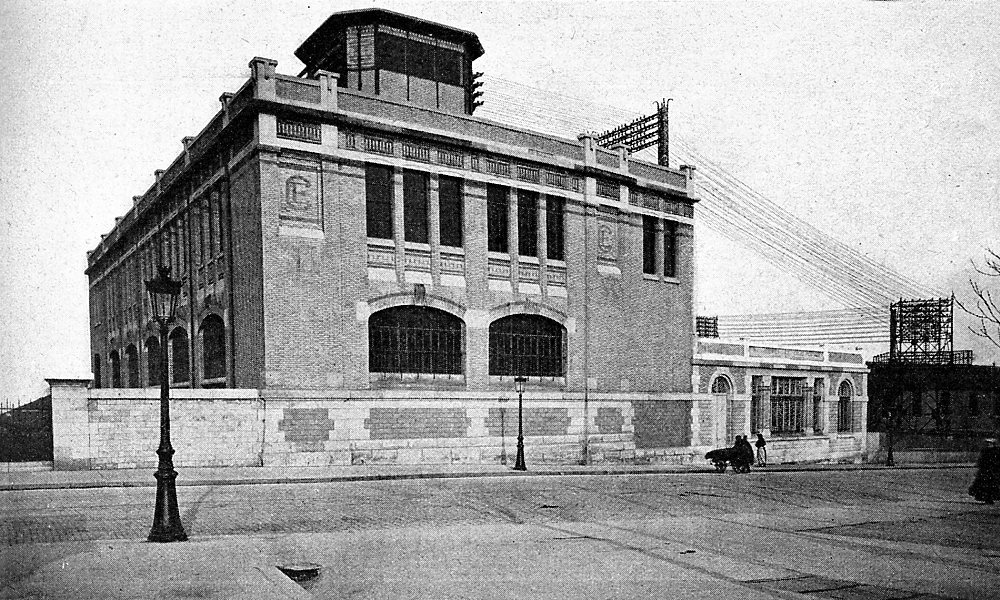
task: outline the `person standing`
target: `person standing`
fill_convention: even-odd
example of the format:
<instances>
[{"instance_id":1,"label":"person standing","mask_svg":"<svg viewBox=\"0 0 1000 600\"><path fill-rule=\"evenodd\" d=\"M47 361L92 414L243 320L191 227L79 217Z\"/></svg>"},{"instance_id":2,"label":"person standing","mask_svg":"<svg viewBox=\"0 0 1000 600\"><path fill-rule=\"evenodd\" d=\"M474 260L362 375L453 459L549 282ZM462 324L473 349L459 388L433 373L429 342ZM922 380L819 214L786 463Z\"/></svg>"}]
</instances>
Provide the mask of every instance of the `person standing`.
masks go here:
<instances>
[{"instance_id":1,"label":"person standing","mask_svg":"<svg viewBox=\"0 0 1000 600\"><path fill-rule=\"evenodd\" d=\"M986 439L987 445L981 451L977 463L977 472L973 483L969 489L969 493L978 501L982 501L988 504L993 504L1000 496L1000 449L995 438Z\"/></svg>"},{"instance_id":2,"label":"person standing","mask_svg":"<svg viewBox=\"0 0 1000 600\"><path fill-rule=\"evenodd\" d=\"M756 451L756 455L757 465L762 467L767 465L767 459L766 442L762 434L758 432L756 443L755 441Z\"/></svg>"}]
</instances>

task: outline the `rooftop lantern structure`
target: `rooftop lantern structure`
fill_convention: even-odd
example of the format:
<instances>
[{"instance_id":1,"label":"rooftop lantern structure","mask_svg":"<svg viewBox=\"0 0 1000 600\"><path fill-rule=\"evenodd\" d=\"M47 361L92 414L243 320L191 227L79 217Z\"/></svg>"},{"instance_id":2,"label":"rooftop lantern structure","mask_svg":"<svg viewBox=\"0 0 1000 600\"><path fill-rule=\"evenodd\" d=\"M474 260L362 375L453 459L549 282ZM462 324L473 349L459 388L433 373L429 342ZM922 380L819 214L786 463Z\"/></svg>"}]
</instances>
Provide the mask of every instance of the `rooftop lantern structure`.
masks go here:
<instances>
[{"instance_id":1,"label":"rooftop lantern structure","mask_svg":"<svg viewBox=\"0 0 1000 600\"><path fill-rule=\"evenodd\" d=\"M306 65L300 76L313 78L321 71L337 73L339 86L378 96L385 100L407 102L447 112L471 115L481 103L478 78L481 74L472 71L472 62L484 53L483 47L474 33L381 9L365 9L337 13L331 16L301 44L294 54Z\"/></svg>"}]
</instances>

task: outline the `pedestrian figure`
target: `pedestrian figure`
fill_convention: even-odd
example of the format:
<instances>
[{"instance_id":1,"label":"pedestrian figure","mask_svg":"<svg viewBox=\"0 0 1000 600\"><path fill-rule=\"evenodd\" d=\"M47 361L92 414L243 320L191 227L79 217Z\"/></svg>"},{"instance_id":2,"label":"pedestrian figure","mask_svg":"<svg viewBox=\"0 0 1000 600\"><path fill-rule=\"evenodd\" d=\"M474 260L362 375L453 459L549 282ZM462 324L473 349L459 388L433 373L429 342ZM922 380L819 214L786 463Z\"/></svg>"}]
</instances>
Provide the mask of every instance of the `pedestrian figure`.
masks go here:
<instances>
[{"instance_id":1,"label":"pedestrian figure","mask_svg":"<svg viewBox=\"0 0 1000 600\"><path fill-rule=\"evenodd\" d=\"M993 504L1000 496L1000 449L995 438L986 439L987 445L981 451L977 463L977 472L973 483L969 489L969 493L978 501L982 501L988 504Z\"/></svg>"},{"instance_id":2,"label":"pedestrian figure","mask_svg":"<svg viewBox=\"0 0 1000 600\"><path fill-rule=\"evenodd\" d=\"M767 462L766 442L761 433L758 433L756 443L755 441L757 465L762 467L766 466Z\"/></svg>"}]
</instances>

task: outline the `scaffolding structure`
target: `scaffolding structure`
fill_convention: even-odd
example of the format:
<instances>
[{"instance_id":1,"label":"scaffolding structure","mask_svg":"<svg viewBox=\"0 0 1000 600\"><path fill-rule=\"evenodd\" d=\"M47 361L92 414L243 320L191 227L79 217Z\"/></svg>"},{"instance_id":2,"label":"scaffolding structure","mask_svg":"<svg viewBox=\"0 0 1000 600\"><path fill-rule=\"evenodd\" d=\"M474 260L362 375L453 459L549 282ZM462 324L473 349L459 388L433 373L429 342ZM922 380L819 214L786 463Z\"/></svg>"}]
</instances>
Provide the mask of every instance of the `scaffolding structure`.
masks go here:
<instances>
[{"instance_id":1,"label":"scaffolding structure","mask_svg":"<svg viewBox=\"0 0 1000 600\"><path fill-rule=\"evenodd\" d=\"M972 364L973 355L971 351L955 351L953 326L954 306L954 298L939 298L935 299L901 300L892 304L890 310L890 343L889 352L874 357L873 362L880 364L936 365Z\"/></svg>"}]
</instances>

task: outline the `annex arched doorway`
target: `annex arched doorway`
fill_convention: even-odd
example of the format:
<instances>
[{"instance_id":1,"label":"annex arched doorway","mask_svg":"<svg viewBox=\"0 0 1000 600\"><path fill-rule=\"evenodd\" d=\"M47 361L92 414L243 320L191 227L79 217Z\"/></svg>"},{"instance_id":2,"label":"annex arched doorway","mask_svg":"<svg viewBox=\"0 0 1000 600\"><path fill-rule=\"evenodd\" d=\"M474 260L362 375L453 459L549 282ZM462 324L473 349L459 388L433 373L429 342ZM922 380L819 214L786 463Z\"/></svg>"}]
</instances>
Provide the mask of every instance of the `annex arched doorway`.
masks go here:
<instances>
[{"instance_id":1,"label":"annex arched doorway","mask_svg":"<svg viewBox=\"0 0 1000 600\"><path fill-rule=\"evenodd\" d=\"M715 398L714 406L724 407L724 427L716 427L718 435L716 439L726 445L732 443L737 435L742 435L742 424L737 411L732 384L728 377L719 375L712 382L711 391ZM718 440L720 435L722 439Z\"/></svg>"}]
</instances>

